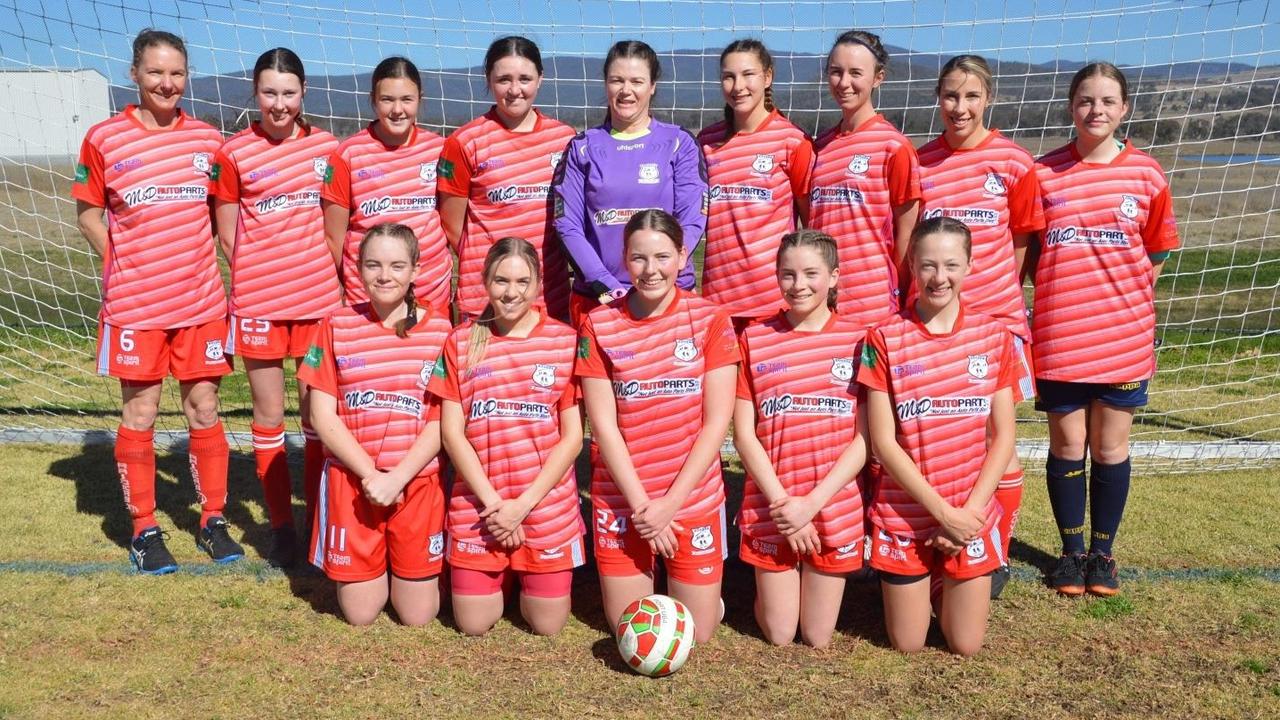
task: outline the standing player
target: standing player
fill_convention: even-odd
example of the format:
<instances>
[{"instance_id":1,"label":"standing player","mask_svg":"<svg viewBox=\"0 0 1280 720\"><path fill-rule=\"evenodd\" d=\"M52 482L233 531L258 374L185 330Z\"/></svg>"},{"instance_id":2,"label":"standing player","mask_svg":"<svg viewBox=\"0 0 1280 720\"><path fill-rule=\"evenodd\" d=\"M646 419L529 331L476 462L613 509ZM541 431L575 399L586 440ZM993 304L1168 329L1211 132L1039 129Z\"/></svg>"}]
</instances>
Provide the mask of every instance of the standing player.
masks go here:
<instances>
[{"instance_id":1,"label":"standing player","mask_svg":"<svg viewBox=\"0 0 1280 720\"><path fill-rule=\"evenodd\" d=\"M352 304L366 300L355 260L361 237L375 224L391 222L407 225L419 241L419 266L415 289L416 297L445 314L451 297L452 258L437 210L437 162L445 140L435 133L418 128L415 122L422 97L420 72L412 62L400 56L383 59L372 73L370 99L376 118L368 127L342 142L330 158L321 197L324 215L325 236L344 283L347 303Z\"/></svg>"},{"instance_id":2,"label":"standing player","mask_svg":"<svg viewBox=\"0 0 1280 720\"><path fill-rule=\"evenodd\" d=\"M1124 510L1130 482L1129 437L1135 409L1146 405L1148 381L1155 372L1154 338L1155 332L1154 286L1164 262L1179 243L1169 188L1162 169L1153 158L1114 136L1129 110L1126 78L1111 63L1092 63L1079 70L1072 79L1068 100L1077 138L1039 159L1035 169L1042 188L1046 225L1034 274L1033 348L1039 397L1036 408L1049 414L1050 446L1046 466L1050 501L1063 544L1063 554L1049 576L1049 583L1064 595L1114 595L1119 589L1112 546ZM1088 556L1084 544L1086 495L1092 524ZM1091 458L1087 494L1084 469L1086 449Z\"/></svg>"},{"instance_id":3,"label":"standing player","mask_svg":"<svg viewBox=\"0 0 1280 720\"><path fill-rule=\"evenodd\" d=\"M231 268L230 330L225 350L244 361L253 401L252 437L257 475L262 485L272 533L269 561L278 566L291 566L298 556L291 504L291 482L285 451L283 358L292 357L298 363L313 341L320 319L338 307L341 293L333 261L324 242L320 192L329 156L339 143L332 135L307 123L301 114L306 85L303 63L292 50L277 47L259 56L253 70L254 93L260 107L260 119L226 141L214 159L215 207L219 238ZM306 442L304 485L308 525L313 517L323 447L310 427L307 386L299 382L299 405Z\"/></svg>"},{"instance_id":4,"label":"standing player","mask_svg":"<svg viewBox=\"0 0 1280 720\"><path fill-rule=\"evenodd\" d=\"M833 238L808 228L784 236L776 254L777 280L788 309L748 324L740 334L743 369L739 377L734 419L735 443L748 474L738 524L742 532L740 557L755 568L757 592L755 610L757 621L769 642L780 645L792 643L798 626L806 643L825 648L832 638L848 573L863 567L863 505L856 478L867 457L864 410L858 404L853 355L866 329L833 313L839 262Z\"/></svg>"},{"instance_id":5,"label":"standing player","mask_svg":"<svg viewBox=\"0 0 1280 720\"><path fill-rule=\"evenodd\" d=\"M126 504L132 518L131 560L143 574L166 574L178 569L155 518L155 458L153 431L165 377L172 374L179 382L182 407L189 429L190 468L202 506L196 544L218 563L242 558L243 550L230 536L222 514L226 501L229 448L218 414L218 385L232 367L222 348L226 333L226 301L218 267L208 199L212 160L222 141L218 130L185 114L179 106L188 78L187 54L182 39L165 31L145 29L133 41L130 76L139 88L139 103L90 129L83 142L72 188L81 233L103 260L103 300L99 320L98 373L120 379L123 412L114 452Z\"/></svg>"},{"instance_id":6,"label":"standing player","mask_svg":"<svg viewBox=\"0 0 1280 720\"><path fill-rule=\"evenodd\" d=\"M322 322L321 328L299 371L299 379L311 385L311 419L327 453L311 544L311 561L337 583L338 602L345 619L353 625L372 624L389 600L405 625L423 625L435 618L439 607L438 577L444 564L443 503L438 456L441 447L437 405L428 402L427 385L451 325L433 306L418 307L413 289L419 243L408 226L382 223L369 229L358 246L358 268L368 301L340 308Z\"/></svg>"},{"instance_id":7,"label":"standing player","mask_svg":"<svg viewBox=\"0 0 1280 720\"><path fill-rule=\"evenodd\" d=\"M654 591L655 556L665 558L669 593L686 604L694 616L697 643L711 639L723 612L720 590L726 553L724 491L718 452L730 422L739 354L728 313L676 285L688 258L679 220L663 210L646 210L636 213L625 226L623 250L631 289L623 298L590 311L582 325L577 369L592 430L592 499L596 554L606 618L614 624L629 603Z\"/></svg>"},{"instance_id":8,"label":"standing player","mask_svg":"<svg viewBox=\"0 0 1280 720\"><path fill-rule=\"evenodd\" d=\"M542 301L551 317L568 319L569 285L568 266L560 243L545 241L550 228L548 193L554 171L573 132L570 127L538 112L533 105L542 81L543 67L538 46L523 37L513 36L494 40L485 55L485 75L495 103L488 112L461 127L447 138L441 156L438 184L441 220L449 241L459 258L458 307L462 316L478 316L488 304L482 270L487 251L500 237L513 236L528 239L541 254Z\"/></svg>"},{"instance_id":9,"label":"standing player","mask_svg":"<svg viewBox=\"0 0 1280 720\"><path fill-rule=\"evenodd\" d=\"M727 45L720 57L721 84L726 103L724 120L705 128L697 137L707 162L710 194L702 293L711 302L727 307L735 319L768 315L784 305L778 291L775 266L778 238L796 229L797 220L808 223L808 185L813 163L813 146L806 134L777 112L772 100L773 60L762 41L744 38Z\"/></svg>"},{"instance_id":10,"label":"standing player","mask_svg":"<svg viewBox=\"0 0 1280 720\"><path fill-rule=\"evenodd\" d=\"M931 616L931 575L941 575L941 600L937 614L950 651L968 657L982 648L990 602L990 574L1003 564L994 491L1014 449L1014 390L1019 371L1013 336L1001 321L964 307L960 292L972 265L968 227L953 218L937 217L921 222L911 237L908 257L919 295L907 309L869 330L858 379L866 388L871 442L886 471L870 511L873 528L872 566L880 572L887 634L895 649L911 653L923 648Z\"/></svg>"},{"instance_id":11,"label":"standing player","mask_svg":"<svg viewBox=\"0 0 1280 720\"><path fill-rule=\"evenodd\" d=\"M820 134L815 142L816 160L810 190L810 226L834 237L840 250L841 283L837 307L841 315L868 326L899 310L899 287L908 238L915 224L919 208L920 190L916 153L909 140L874 110L871 93L882 84L889 57L877 35L856 29L841 34L828 54L827 77L830 93L840 107L842 119L836 126Z\"/></svg>"},{"instance_id":12,"label":"standing player","mask_svg":"<svg viewBox=\"0 0 1280 720\"><path fill-rule=\"evenodd\" d=\"M634 214L649 208L663 209L677 218L687 243L686 263L679 273L678 286L691 291L695 284L692 257L705 232L707 205L707 182L703 157L695 139L679 125L664 123L651 116L650 107L660 73L658 57L649 45L639 41L620 41L610 48L603 65L608 114L605 124L578 134L568 145L553 182L555 228L575 269L570 308L575 326L591 308L623 297L630 286L626 264L623 259L623 228Z\"/></svg>"},{"instance_id":13,"label":"standing player","mask_svg":"<svg viewBox=\"0 0 1280 720\"><path fill-rule=\"evenodd\" d=\"M936 92L944 133L919 149L923 218L950 217L965 223L972 236L973 273L964 282L966 308L993 316L1011 330L1021 363L1020 381L1015 393L1015 402L1034 397L1029 359L1030 334L1020 278L1029 238L1045 227L1038 186L1030 154L996 130L985 127L985 113L994 95L991 69L983 58L975 55L962 55L951 58L940 71ZM1002 508L1001 525L1002 556L1006 559L1022 496L1023 472L1015 453L1001 480L995 496ZM992 596L998 596L1009 576L1007 564L993 577Z\"/></svg>"},{"instance_id":14,"label":"standing player","mask_svg":"<svg viewBox=\"0 0 1280 720\"><path fill-rule=\"evenodd\" d=\"M582 523L573 464L582 446L583 432L573 377L576 333L535 305L540 295L539 256L534 246L519 238L506 237L489 246L482 271L490 305L478 318L457 328L449 338L428 389L442 399L441 427L444 444L461 481L454 481L449 509L448 526L453 612L460 630L471 635L485 634L503 614L503 580L510 569L521 582L521 613L535 633L552 636L562 629L569 615L573 569L584 563Z\"/></svg>"}]
</instances>

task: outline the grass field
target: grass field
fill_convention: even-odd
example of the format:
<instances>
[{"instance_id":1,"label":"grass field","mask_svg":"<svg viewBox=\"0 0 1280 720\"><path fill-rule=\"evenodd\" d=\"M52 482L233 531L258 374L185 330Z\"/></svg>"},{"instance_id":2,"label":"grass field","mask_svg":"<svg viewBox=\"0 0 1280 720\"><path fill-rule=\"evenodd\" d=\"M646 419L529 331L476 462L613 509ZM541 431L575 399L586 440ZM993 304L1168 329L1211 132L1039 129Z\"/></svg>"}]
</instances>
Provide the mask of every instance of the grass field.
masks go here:
<instances>
[{"instance_id":1,"label":"grass field","mask_svg":"<svg viewBox=\"0 0 1280 720\"><path fill-rule=\"evenodd\" d=\"M236 565L214 568L190 542L199 516L181 456L160 457L159 514L183 570L171 577L151 578L129 574L124 547L128 533L109 447L7 446L0 487L0 718L489 717L838 717L1091 718L1095 717L1272 718L1280 714L1280 498L1268 473L1230 473L1162 477L1138 473L1117 548L1125 592L1107 601L1056 598L1037 578L1057 546L1040 477L1032 472L1013 554L1015 578L993 609L987 648L974 660L958 660L935 646L913 657L888 649L875 586L850 585L833 647L820 653L801 646L773 648L761 641L749 612L754 583L741 564L731 556L725 585L726 623L675 677L654 681L631 675L619 662L601 613L593 568L578 570L570 625L556 638L533 637L509 616L484 639L464 638L445 620L424 629L406 629L384 616L368 629L349 628L338 618L332 589L322 577L273 571L259 559L267 541L259 495L248 458L233 456L230 519L251 555ZM730 490L741 487L740 469L729 467Z\"/></svg>"}]
</instances>

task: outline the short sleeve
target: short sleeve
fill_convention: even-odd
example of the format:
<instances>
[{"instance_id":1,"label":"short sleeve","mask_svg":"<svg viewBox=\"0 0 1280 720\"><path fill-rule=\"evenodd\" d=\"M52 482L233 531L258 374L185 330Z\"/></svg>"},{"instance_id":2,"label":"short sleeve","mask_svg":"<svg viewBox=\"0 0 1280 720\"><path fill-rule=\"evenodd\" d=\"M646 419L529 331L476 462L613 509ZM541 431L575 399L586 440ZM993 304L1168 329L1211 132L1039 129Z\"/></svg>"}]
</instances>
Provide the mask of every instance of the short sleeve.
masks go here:
<instances>
[{"instance_id":1,"label":"short sleeve","mask_svg":"<svg viewBox=\"0 0 1280 720\"><path fill-rule=\"evenodd\" d=\"M1175 219L1173 214L1170 188L1166 185L1153 197L1145 226L1140 230L1146 252L1150 254L1169 251L1177 248L1180 243Z\"/></svg>"},{"instance_id":2,"label":"short sleeve","mask_svg":"<svg viewBox=\"0 0 1280 720\"><path fill-rule=\"evenodd\" d=\"M892 206L898 207L920 199L922 195L919 176L918 158L913 147L904 141L890 156L887 169L887 183L890 194L890 202Z\"/></svg>"},{"instance_id":3,"label":"short sleeve","mask_svg":"<svg viewBox=\"0 0 1280 720\"><path fill-rule=\"evenodd\" d=\"M581 332L578 341L574 372L576 377L591 377L603 379L609 379L611 369L608 358L604 357L598 343L590 315L582 323Z\"/></svg>"},{"instance_id":4,"label":"short sleeve","mask_svg":"<svg viewBox=\"0 0 1280 720\"><path fill-rule=\"evenodd\" d=\"M211 174L213 185L212 191L215 198L225 202L238 202L240 198L240 175L238 167L233 157L225 152L225 146L215 154Z\"/></svg>"},{"instance_id":5,"label":"short sleeve","mask_svg":"<svg viewBox=\"0 0 1280 720\"><path fill-rule=\"evenodd\" d=\"M461 403L461 396L458 367L456 332L448 337L435 364L426 390L433 395L442 399Z\"/></svg>"},{"instance_id":6,"label":"short sleeve","mask_svg":"<svg viewBox=\"0 0 1280 720\"><path fill-rule=\"evenodd\" d=\"M732 322L727 311L720 309L713 316L705 339L703 351L704 355L704 367L707 372L725 366L740 363L740 354L737 338L733 330Z\"/></svg>"},{"instance_id":7,"label":"short sleeve","mask_svg":"<svg viewBox=\"0 0 1280 720\"><path fill-rule=\"evenodd\" d=\"M1028 169L1023 176L1014 182L1008 193L1009 225L1011 233L1027 233L1043 231L1046 226L1040 194L1038 178L1032 169Z\"/></svg>"},{"instance_id":8,"label":"short sleeve","mask_svg":"<svg viewBox=\"0 0 1280 720\"><path fill-rule=\"evenodd\" d=\"M437 179L437 190L447 194L467 198L470 194L472 175L471 163L455 133L447 138L443 147L438 164Z\"/></svg>"},{"instance_id":9,"label":"short sleeve","mask_svg":"<svg viewBox=\"0 0 1280 720\"><path fill-rule=\"evenodd\" d=\"M297 373L297 379L312 388L317 389L336 398L339 394L335 360L332 353L333 337L330 317L321 321L318 333L299 366Z\"/></svg>"},{"instance_id":10,"label":"short sleeve","mask_svg":"<svg viewBox=\"0 0 1280 720\"><path fill-rule=\"evenodd\" d=\"M579 405L580 391L580 387L579 383L575 377L571 377L565 387L557 403L557 410L562 411Z\"/></svg>"},{"instance_id":11,"label":"short sleeve","mask_svg":"<svg viewBox=\"0 0 1280 720\"><path fill-rule=\"evenodd\" d=\"M888 392L889 388L889 378L887 350L882 332L876 328L867 332L866 340L863 344L857 377L858 382L870 389Z\"/></svg>"},{"instance_id":12,"label":"short sleeve","mask_svg":"<svg viewBox=\"0 0 1280 720\"><path fill-rule=\"evenodd\" d=\"M427 399L424 421L428 423L441 421L442 403L437 397L429 395Z\"/></svg>"},{"instance_id":13,"label":"short sleeve","mask_svg":"<svg viewBox=\"0 0 1280 720\"><path fill-rule=\"evenodd\" d=\"M75 170L71 194L74 199L83 201L97 207L106 207L105 164L100 151L91 141L87 135L82 144L79 158Z\"/></svg>"},{"instance_id":14,"label":"short sleeve","mask_svg":"<svg viewBox=\"0 0 1280 720\"><path fill-rule=\"evenodd\" d=\"M804 198L808 196L815 164L815 155L812 141L806 136L802 136L792 152L787 172L793 196L797 198Z\"/></svg>"},{"instance_id":15,"label":"short sleeve","mask_svg":"<svg viewBox=\"0 0 1280 720\"><path fill-rule=\"evenodd\" d=\"M321 199L344 207L353 210L351 191L350 166L344 157L340 153L335 151L328 159L328 163L321 192Z\"/></svg>"},{"instance_id":16,"label":"short sleeve","mask_svg":"<svg viewBox=\"0 0 1280 720\"><path fill-rule=\"evenodd\" d=\"M1008 387L1015 389L1015 396L1019 395L1016 390L1020 377L1020 360L1013 339L1012 333L1005 331L1002 335L1002 341L1000 351L1000 370L997 380L997 390Z\"/></svg>"}]
</instances>

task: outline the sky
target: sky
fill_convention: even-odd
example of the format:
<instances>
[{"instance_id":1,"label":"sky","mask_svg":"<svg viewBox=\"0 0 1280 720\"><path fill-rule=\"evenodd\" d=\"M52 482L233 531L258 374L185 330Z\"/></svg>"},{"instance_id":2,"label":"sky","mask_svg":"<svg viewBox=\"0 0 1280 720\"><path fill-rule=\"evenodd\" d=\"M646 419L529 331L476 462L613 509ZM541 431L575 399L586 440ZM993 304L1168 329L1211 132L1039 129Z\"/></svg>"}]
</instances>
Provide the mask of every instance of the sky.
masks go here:
<instances>
[{"instance_id":1,"label":"sky","mask_svg":"<svg viewBox=\"0 0 1280 720\"><path fill-rule=\"evenodd\" d=\"M1280 3L1264 0L1219 1L1203 0L985 0L838 2L759 0L736 2L684 0L503 0L494 4L468 0L305 0L301 2L226 0L0 0L0 67L96 68L116 83L127 82L130 40L137 31L150 25L177 32L187 40L194 75L229 73L247 70L263 50L282 44L299 52L312 75L366 72L385 55L406 54L425 69L479 65L488 42L503 34L523 34L538 42L544 54L601 56L616 39L641 38L660 50L718 48L737 37L760 36L771 49L821 55L839 30L857 27L878 32L888 44L930 53L973 52L1009 61L1108 60L1133 67L1188 61L1231 61L1254 65L1280 64Z\"/></svg>"}]
</instances>

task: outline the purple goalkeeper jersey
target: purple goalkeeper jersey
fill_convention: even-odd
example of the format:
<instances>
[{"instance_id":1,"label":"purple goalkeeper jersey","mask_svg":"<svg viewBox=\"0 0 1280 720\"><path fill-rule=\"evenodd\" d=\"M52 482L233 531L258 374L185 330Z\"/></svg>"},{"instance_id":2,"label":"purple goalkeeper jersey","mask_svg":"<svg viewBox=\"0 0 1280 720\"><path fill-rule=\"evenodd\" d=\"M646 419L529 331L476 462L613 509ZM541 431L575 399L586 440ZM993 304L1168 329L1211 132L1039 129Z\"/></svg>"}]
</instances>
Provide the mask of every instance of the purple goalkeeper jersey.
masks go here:
<instances>
[{"instance_id":1,"label":"purple goalkeeper jersey","mask_svg":"<svg viewBox=\"0 0 1280 720\"><path fill-rule=\"evenodd\" d=\"M605 292L629 288L631 284L623 258L623 230L630 217L641 210L655 208L674 214L682 227L689 260L677 279L680 288L694 288L693 254L705 233L708 191L705 163L699 146L691 134L679 126L651 119L647 134L630 140L612 137L609 123L581 132L569 142L553 181L554 225L575 269L574 291L594 298Z\"/></svg>"}]
</instances>

